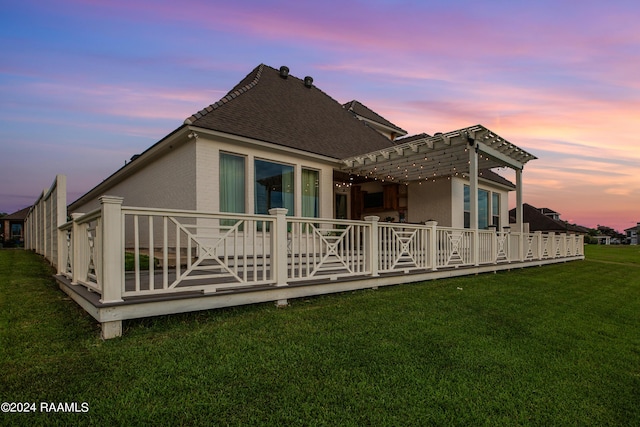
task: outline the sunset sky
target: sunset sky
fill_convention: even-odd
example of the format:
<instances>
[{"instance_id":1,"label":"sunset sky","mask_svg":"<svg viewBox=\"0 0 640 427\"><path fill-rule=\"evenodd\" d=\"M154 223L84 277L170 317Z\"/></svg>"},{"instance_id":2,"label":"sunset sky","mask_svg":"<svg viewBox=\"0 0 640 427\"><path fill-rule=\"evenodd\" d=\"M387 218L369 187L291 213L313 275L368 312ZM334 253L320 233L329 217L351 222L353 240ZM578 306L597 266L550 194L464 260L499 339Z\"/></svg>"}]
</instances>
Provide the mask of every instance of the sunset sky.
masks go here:
<instances>
[{"instance_id":1,"label":"sunset sky","mask_svg":"<svg viewBox=\"0 0 640 427\"><path fill-rule=\"evenodd\" d=\"M341 103L357 99L411 134L445 132L480 123L538 157L524 169L524 201L538 207L548 207L561 213L561 219L593 228L599 223L622 231L640 220L640 2L623 0L600 1L582 0L493 1L453 0L429 1L362 0L296 1L169 1L74 0L66 1L0 1L0 212L12 212L30 205L58 173L67 175L68 198L71 202L122 166L132 155L141 152L181 125L185 118L216 101L261 62L276 68L286 64L295 77L313 76L315 85Z\"/></svg>"}]
</instances>

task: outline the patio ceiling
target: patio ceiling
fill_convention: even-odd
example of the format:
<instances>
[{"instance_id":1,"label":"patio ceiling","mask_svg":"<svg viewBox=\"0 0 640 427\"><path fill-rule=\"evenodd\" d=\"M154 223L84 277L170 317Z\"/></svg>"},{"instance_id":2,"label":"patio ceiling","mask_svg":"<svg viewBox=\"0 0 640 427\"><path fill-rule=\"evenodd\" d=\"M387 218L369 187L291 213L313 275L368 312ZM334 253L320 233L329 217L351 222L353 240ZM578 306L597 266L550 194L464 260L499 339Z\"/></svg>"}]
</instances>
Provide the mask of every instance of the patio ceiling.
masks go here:
<instances>
[{"instance_id":1,"label":"patio ceiling","mask_svg":"<svg viewBox=\"0 0 640 427\"><path fill-rule=\"evenodd\" d=\"M470 127L446 133L438 133L433 136L424 135L405 138L397 145L385 149L343 159L345 172L392 182L405 183L446 176L469 174L470 164L469 150L474 148L478 155L478 169L486 169L506 167L521 171L525 164L536 157L506 140L495 133L480 125Z\"/></svg>"}]
</instances>

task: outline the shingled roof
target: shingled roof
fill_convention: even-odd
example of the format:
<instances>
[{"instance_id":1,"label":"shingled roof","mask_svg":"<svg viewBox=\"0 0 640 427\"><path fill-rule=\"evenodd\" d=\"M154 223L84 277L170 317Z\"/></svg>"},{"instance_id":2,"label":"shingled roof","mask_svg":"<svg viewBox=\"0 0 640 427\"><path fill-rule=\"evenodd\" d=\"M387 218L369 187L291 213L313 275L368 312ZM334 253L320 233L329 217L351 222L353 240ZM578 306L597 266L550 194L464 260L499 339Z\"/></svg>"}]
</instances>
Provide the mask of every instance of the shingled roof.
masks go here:
<instances>
[{"instance_id":1,"label":"shingled roof","mask_svg":"<svg viewBox=\"0 0 640 427\"><path fill-rule=\"evenodd\" d=\"M338 159L393 146L392 142L356 118L339 103L312 84L306 85L304 81L291 75L283 76L280 71L261 63L223 98L185 120L186 124L284 146Z\"/></svg>"},{"instance_id":2,"label":"shingled roof","mask_svg":"<svg viewBox=\"0 0 640 427\"><path fill-rule=\"evenodd\" d=\"M589 230L584 227L567 223L563 221L555 220L541 212L538 208L524 202L523 207L523 220L525 223L529 223L529 230L532 232L537 231L562 233L571 232L581 234L586 234ZM511 224L516 222L515 217L516 213L514 208L509 211Z\"/></svg>"},{"instance_id":3,"label":"shingled roof","mask_svg":"<svg viewBox=\"0 0 640 427\"><path fill-rule=\"evenodd\" d=\"M399 135L406 135L407 131L394 124L378 114L357 100L353 100L349 102L344 104L343 103L343 107L348 110L359 116L372 121L379 124L396 131Z\"/></svg>"},{"instance_id":4,"label":"shingled roof","mask_svg":"<svg viewBox=\"0 0 640 427\"><path fill-rule=\"evenodd\" d=\"M479 175L480 177L497 183L513 189L517 188L512 182L498 174L490 169L479 169Z\"/></svg>"},{"instance_id":5,"label":"shingled roof","mask_svg":"<svg viewBox=\"0 0 640 427\"><path fill-rule=\"evenodd\" d=\"M17 221L24 221L28 215L29 211L32 208L29 206L13 213L5 216L0 219L6 220Z\"/></svg>"}]
</instances>

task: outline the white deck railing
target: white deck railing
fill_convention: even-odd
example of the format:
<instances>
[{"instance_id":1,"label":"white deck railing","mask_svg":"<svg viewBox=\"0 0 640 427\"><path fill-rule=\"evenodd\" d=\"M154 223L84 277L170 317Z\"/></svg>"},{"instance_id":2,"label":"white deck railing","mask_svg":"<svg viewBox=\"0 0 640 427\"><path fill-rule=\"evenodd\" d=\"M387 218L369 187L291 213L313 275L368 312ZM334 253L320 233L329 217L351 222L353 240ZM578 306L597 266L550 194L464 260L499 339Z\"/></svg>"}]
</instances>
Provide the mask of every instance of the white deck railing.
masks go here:
<instances>
[{"instance_id":1,"label":"white deck railing","mask_svg":"<svg viewBox=\"0 0 640 427\"><path fill-rule=\"evenodd\" d=\"M311 218L287 218L287 281L292 282L327 277L331 279L347 276L370 274L371 270L369 254L365 250L371 231L371 224L360 221L353 221Z\"/></svg>"},{"instance_id":2,"label":"white deck railing","mask_svg":"<svg viewBox=\"0 0 640 427\"><path fill-rule=\"evenodd\" d=\"M54 266L58 266L61 260L61 256L58 246L59 240L57 231L58 227L66 222L66 177L58 174L49 188L44 190L30 209L25 220L25 248L32 250L48 259Z\"/></svg>"},{"instance_id":3,"label":"white deck railing","mask_svg":"<svg viewBox=\"0 0 640 427\"><path fill-rule=\"evenodd\" d=\"M396 272L405 274L504 263L512 263L583 256L583 237L563 234L515 233L438 227L434 221L425 225L380 223L378 217L367 217L364 221L287 217L285 209L274 209L267 215L200 213L191 211L122 207L122 199L106 196L101 198L102 208L83 215L74 215L72 220L59 227L59 274L101 295L101 302L115 302L130 297L195 292L207 293L257 286L282 286L307 281L330 281L346 277L372 277Z\"/></svg>"}]
</instances>

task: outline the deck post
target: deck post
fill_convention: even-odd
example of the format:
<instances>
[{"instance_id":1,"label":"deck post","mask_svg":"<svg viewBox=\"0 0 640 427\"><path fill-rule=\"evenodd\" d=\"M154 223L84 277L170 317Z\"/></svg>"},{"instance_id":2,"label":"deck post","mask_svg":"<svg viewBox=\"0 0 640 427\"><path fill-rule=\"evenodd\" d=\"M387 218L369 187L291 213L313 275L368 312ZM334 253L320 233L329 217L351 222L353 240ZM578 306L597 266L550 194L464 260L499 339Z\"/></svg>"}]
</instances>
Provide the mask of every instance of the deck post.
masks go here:
<instances>
[{"instance_id":1,"label":"deck post","mask_svg":"<svg viewBox=\"0 0 640 427\"><path fill-rule=\"evenodd\" d=\"M110 321L106 322L101 322L101 336L103 340L111 339L122 336L122 321Z\"/></svg>"},{"instance_id":2,"label":"deck post","mask_svg":"<svg viewBox=\"0 0 640 427\"><path fill-rule=\"evenodd\" d=\"M373 216L368 216L364 217L364 221L370 222L370 229L365 241L365 254L367 257L367 265L372 277L379 277L379 271L378 265L379 255L379 238L378 225L380 217L375 215Z\"/></svg>"},{"instance_id":3,"label":"deck post","mask_svg":"<svg viewBox=\"0 0 640 427\"><path fill-rule=\"evenodd\" d=\"M424 249L428 251L428 255L429 259L430 267L432 271L437 271L438 250L437 221L426 221L425 224L429 231L428 234L429 238L426 244L428 246Z\"/></svg>"},{"instance_id":4,"label":"deck post","mask_svg":"<svg viewBox=\"0 0 640 427\"><path fill-rule=\"evenodd\" d=\"M100 279L102 294L101 303L106 303L121 302L124 277L124 258L122 208L123 197L103 196L99 198L102 208L102 261Z\"/></svg>"},{"instance_id":5,"label":"deck post","mask_svg":"<svg viewBox=\"0 0 640 427\"><path fill-rule=\"evenodd\" d=\"M272 232L272 247L271 256L272 262L271 266L274 271L273 275L276 281L276 286L287 286L287 264L288 260L287 239L287 226L286 215L289 209L283 208L273 208L268 211L270 215L275 216L274 229ZM276 300L276 306L286 306L288 303L286 299Z\"/></svg>"},{"instance_id":6,"label":"deck post","mask_svg":"<svg viewBox=\"0 0 640 427\"><path fill-rule=\"evenodd\" d=\"M66 237L67 231L61 231L58 226L56 229L57 245L57 251L56 274L59 275L63 274L65 266L64 252L62 248L67 245L67 241Z\"/></svg>"},{"instance_id":7,"label":"deck post","mask_svg":"<svg viewBox=\"0 0 640 427\"><path fill-rule=\"evenodd\" d=\"M522 263L525 259L524 246L525 246L524 237L524 230L523 207L523 180L522 176L523 170L520 168L515 169L516 181L516 223L517 231L520 235L519 248L519 252L520 256L519 259Z\"/></svg>"},{"instance_id":8,"label":"deck post","mask_svg":"<svg viewBox=\"0 0 640 427\"><path fill-rule=\"evenodd\" d=\"M549 258L555 259L556 258L555 254L556 254L555 233L556 232L549 232L548 234L549 244L548 242L549 250Z\"/></svg>"},{"instance_id":9,"label":"deck post","mask_svg":"<svg viewBox=\"0 0 640 427\"><path fill-rule=\"evenodd\" d=\"M72 243L71 266L72 271L71 284L76 285L81 278L80 275L80 266L85 264L81 261L81 257L84 256L84 251L81 250L81 228L77 222L77 220L84 214L80 213L71 213L72 223ZM86 280L85 276L82 280Z\"/></svg>"}]
</instances>

